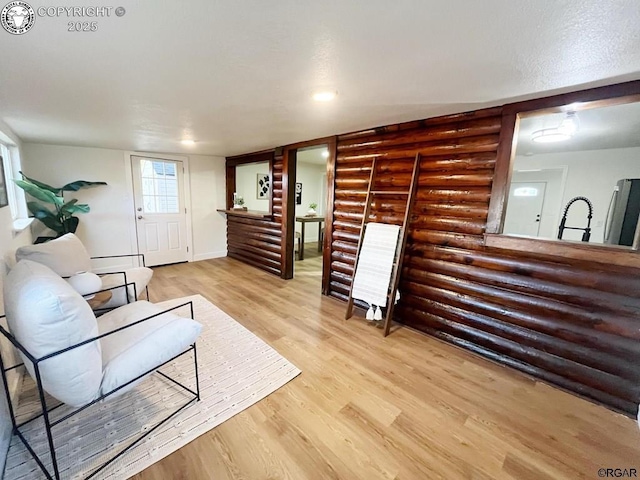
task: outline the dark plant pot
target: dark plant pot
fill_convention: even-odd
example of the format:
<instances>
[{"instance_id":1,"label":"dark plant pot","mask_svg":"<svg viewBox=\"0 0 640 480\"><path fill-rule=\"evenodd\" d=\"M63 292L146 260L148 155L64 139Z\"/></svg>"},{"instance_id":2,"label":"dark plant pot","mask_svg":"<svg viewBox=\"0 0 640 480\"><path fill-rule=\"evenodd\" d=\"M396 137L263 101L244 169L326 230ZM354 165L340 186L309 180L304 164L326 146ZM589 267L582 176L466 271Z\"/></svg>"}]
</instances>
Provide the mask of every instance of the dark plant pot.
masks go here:
<instances>
[{"instance_id":1,"label":"dark plant pot","mask_svg":"<svg viewBox=\"0 0 640 480\"><path fill-rule=\"evenodd\" d=\"M40 236L35 240L34 244L38 244L45 243L58 237L46 236Z\"/></svg>"}]
</instances>

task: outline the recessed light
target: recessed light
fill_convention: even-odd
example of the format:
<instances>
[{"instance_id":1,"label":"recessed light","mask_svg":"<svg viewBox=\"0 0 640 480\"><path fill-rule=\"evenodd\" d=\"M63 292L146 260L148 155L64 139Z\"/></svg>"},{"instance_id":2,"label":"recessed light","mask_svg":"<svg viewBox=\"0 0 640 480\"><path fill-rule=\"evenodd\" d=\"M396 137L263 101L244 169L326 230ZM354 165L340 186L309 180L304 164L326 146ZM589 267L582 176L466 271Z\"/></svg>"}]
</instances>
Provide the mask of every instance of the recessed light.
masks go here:
<instances>
[{"instance_id":1,"label":"recessed light","mask_svg":"<svg viewBox=\"0 0 640 480\"><path fill-rule=\"evenodd\" d=\"M194 140L190 139L185 139L181 141L182 144L186 146L194 146L196 142Z\"/></svg>"},{"instance_id":2,"label":"recessed light","mask_svg":"<svg viewBox=\"0 0 640 480\"><path fill-rule=\"evenodd\" d=\"M321 92L317 92L313 94L313 98L315 101L322 102L328 102L334 100L337 94L335 91L325 91Z\"/></svg>"},{"instance_id":3,"label":"recessed light","mask_svg":"<svg viewBox=\"0 0 640 480\"><path fill-rule=\"evenodd\" d=\"M327 158L329 157L329 153L328 149L326 149L322 151L322 157L326 159Z\"/></svg>"}]
</instances>

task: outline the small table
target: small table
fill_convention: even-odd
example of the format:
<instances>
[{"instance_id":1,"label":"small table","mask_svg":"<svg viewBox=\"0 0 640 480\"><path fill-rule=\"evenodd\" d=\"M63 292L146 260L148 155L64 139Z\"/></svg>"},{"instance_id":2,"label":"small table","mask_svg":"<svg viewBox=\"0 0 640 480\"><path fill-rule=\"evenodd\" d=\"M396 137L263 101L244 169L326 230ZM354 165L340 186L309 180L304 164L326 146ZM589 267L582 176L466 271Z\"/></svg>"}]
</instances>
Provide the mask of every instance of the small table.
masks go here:
<instances>
[{"instance_id":1,"label":"small table","mask_svg":"<svg viewBox=\"0 0 640 480\"><path fill-rule=\"evenodd\" d=\"M323 228L324 217L320 216L302 216L298 217L295 217L296 222L301 222L301 243L299 255L299 261L304 259L305 228L306 223L319 223L318 232L318 252L322 251L322 232Z\"/></svg>"},{"instance_id":2,"label":"small table","mask_svg":"<svg viewBox=\"0 0 640 480\"><path fill-rule=\"evenodd\" d=\"M92 310L96 310L108 303L112 297L112 291L103 291L95 294L92 299L87 299L87 302L92 309Z\"/></svg>"}]
</instances>

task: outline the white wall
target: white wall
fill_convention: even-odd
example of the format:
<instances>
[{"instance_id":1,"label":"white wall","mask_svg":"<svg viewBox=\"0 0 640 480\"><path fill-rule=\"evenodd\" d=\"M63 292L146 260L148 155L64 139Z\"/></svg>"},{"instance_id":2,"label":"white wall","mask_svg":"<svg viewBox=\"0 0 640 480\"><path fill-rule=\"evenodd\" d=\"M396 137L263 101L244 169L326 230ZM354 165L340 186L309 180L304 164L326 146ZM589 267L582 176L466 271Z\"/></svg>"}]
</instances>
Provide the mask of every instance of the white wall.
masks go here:
<instances>
[{"instance_id":1,"label":"white wall","mask_svg":"<svg viewBox=\"0 0 640 480\"><path fill-rule=\"evenodd\" d=\"M77 234L86 246L92 256L109 255L132 253L133 231L131 227L134 221L133 195L126 176L123 151L96 148L74 147L25 143L23 147L23 171L29 176L55 186L61 186L74 180L105 181L109 185L65 193L65 199L77 198L80 203L89 203L92 212L86 214L78 214L80 221ZM111 266L122 266L125 260L119 260Z\"/></svg>"},{"instance_id":2,"label":"white wall","mask_svg":"<svg viewBox=\"0 0 640 480\"><path fill-rule=\"evenodd\" d=\"M222 213L217 212L216 209L224 209L226 204L225 157L199 156L189 156L190 166L193 240L194 254L194 261L227 256L226 233L226 216Z\"/></svg>"},{"instance_id":3,"label":"white wall","mask_svg":"<svg viewBox=\"0 0 640 480\"><path fill-rule=\"evenodd\" d=\"M302 183L302 201L301 205L296 205L295 216L302 216L306 215L310 203L317 203L316 211L319 216L324 216L326 207L326 166L301 162L299 161L297 165L296 178L296 183ZM305 229L305 242L317 242L319 224L315 223L307 223ZM296 231L301 232L301 224L296 222Z\"/></svg>"},{"instance_id":4,"label":"white wall","mask_svg":"<svg viewBox=\"0 0 640 480\"><path fill-rule=\"evenodd\" d=\"M269 174L269 162L260 162L256 163L245 164L236 166L236 193L244 198L247 209L262 212L269 212L269 197L262 199L257 199L257 178L258 174Z\"/></svg>"},{"instance_id":5,"label":"white wall","mask_svg":"<svg viewBox=\"0 0 640 480\"><path fill-rule=\"evenodd\" d=\"M627 148L558 153L528 156L519 156L515 158L514 169L535 169L556 168L562 166L567 166L567 177L561 203L561 211L569 200L577 196L585 196L592 202L594 210L592 222L592 228L591 243L603 243L604 224L613 189L618 180L626 178L640 178L640 148ZM582 201L571 206L566 225L582 227L586 224L587 207ZM582 231L565 230L564 239L573 240L581 240ZM560 210L558 218L558 223L562 214Z\"/></svg>"},{"instance_id":6,"label":"white wall","mask_svg":"<svg viewBox=\"0 0 640 480\"><path fill-rule=\"evenodd\" d=\"M76 180L105 181L109 184L68 194L68 198L78 198L80 202L88 203L92 209L89 214L79 214L80 222L77 233L93 256L134 253L136 242L133 193L128 172L130 168L125 151L94 148L32 144L23 145L23 169L27 175L51 184L60 185ZM193 248L194 261L226 255L226 220L214 210L225 207L224 195L225 183L224 157L190 156ZM118 260L109 267L124 266L123 260Z\"/></svg>"}]
</instances>

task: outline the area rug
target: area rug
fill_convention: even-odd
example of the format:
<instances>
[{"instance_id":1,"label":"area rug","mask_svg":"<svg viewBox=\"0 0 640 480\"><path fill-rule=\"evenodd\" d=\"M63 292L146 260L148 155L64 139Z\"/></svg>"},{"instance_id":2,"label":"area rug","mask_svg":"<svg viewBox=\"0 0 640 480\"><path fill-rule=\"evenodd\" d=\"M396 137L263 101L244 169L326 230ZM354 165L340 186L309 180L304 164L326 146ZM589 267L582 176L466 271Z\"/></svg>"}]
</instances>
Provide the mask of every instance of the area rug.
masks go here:
<instances>
[{"instance_id":1,"label":"area rug","mask_svg":"<svg viewBox=\"0 0 640 480\"><path fill-rule=\"evenodd\" d=\"M300 374L300 370L252 333L200 295L159 303L163 307L169 307L193 300L195 319L205 326L198 341L198 358L201 401L188 407L93 478L116 480L125 479L139 472L272 393ZM61 479L82 479L144 432L189 400L188 393L154 373L132 391L110 401L99 403L53 428ZM8 455L4 478L8 480L44 478L43 474L20 440L14 435ZM18 410L19 421L28 419L40 411L34 382L25 374ZM195 383L192 355L188 354L161 369L165 373L191 388ZM46 459L45 465L50 468L46 435L42 420L37 420L22 430L40 458ZM65 406L52 411L52 421L62 417L73 409ZM189 317L189 307L183 307L175 313ZM57 405L57 401L48 398L49 405Z\"/></svg>"}]
</instances>

